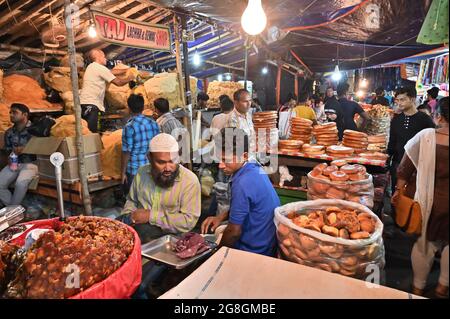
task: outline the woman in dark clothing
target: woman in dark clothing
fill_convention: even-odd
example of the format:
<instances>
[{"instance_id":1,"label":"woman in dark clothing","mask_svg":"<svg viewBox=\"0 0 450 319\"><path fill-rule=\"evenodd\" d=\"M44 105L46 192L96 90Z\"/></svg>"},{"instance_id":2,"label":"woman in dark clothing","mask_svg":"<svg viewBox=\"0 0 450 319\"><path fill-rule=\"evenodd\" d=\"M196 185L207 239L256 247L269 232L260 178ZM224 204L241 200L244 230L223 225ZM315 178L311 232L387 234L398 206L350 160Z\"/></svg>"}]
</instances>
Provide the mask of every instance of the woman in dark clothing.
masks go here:
<instances>
[{"instance_id":1,"label":"woman in dark clothing","mask_svg":"<svg viewBox=\"0 0 450 319\"><path fill-rule=\"evenodd\" d=\"M427 278L433 264L435 254L441 250L441 273L435 292L435 296L448 298L449 272L449 257L448 253L449 235L449 112L449 97L439 100L436 121L440 127L436 129L426 129L417 134L405 147L405 152L397 172L398 179L395 192L392 198L394 204L398 196L398 190L405 189L405 195L418 201L421 207L422 219L422 233L413 248L411 257L414 275L413 294L421 295L426 285ZM427 182L434 177L434 185ZM435 157L431 150L435 150Z\"/></svg>"}]
</instances>

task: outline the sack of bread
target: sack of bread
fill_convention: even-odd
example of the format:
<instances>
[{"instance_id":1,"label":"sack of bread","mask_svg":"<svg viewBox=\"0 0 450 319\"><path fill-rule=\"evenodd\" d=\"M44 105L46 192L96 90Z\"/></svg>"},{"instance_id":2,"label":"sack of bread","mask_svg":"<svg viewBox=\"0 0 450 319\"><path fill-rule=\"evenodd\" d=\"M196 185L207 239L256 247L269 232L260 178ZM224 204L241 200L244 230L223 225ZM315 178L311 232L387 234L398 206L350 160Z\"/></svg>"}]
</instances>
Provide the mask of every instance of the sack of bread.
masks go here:
<instances>
[{"instance_id":1,"label":"sack of bread","mask_svg":"<svg viewBox=\"0 0 450 319\"><path fill-rule=\"evenodd\" d=\"M65 115L60 117L55 120L55 124L51 127L50 135L56 137L72 137L76 135L75 120L75 115ZM82 135L88 135L93 133L89 130L87 122L83 119L81 120L82 130Z\"/></svg>"},{"instance_id":2,"label":"sack of bread","mask_svg":"<svg viewBox=\"0 0 450 319\"><path fill-rule=\"evenodd\" d=\"M374 188L371 175L366 173L366 168L362 165L358 164L350 165L344 160L335 160L329 164L325 163L317 164L307 176L308 180L307 186L308 190L307 195L307 199L334 199L345 200L361 204L369 208L373 208L374 202Z\"/></svg>"},{"instance_id":3,"label":"sack of bread","mask_svg":"<svg viewBox=\"0 0 450 319\"><path fill-rule=\"evenodd\" d=\"M13 124L11 123L9 114L10 110L10 106L6 104L0 102L0 132L4 132L5 131L9 128L13 126Z\"/></svg>"},{"instance_id":4,"label":"sack of bread","mask_svg":"<svg viewBox=\"0 0 450 319\"><path fill-rule=\"evenodd\" d=\"M4 91L3 96L3 103L9 105L13 103L21 103L27 105L31 111L36 110L42 110L53 109L56 105L51 103L46 100L47 95L45 91L36 80L29 76L18 74L12 74L3 78L3 87Z\"/></svg>"},{"instance_id":5,"label":"sack of bread","mask_svg":"<svg viewBox=\"0 0 450 319\"><path fill-rule=\"evenodd\" d=\"M208 84L207 94L209 97L207 104L208 107L220 108L219 97L222 95L227 95L233 101L233 96L236 91L243 88L242 84L237 82L227 81L213 81Z\"/></svg>"},{"instance_id":6,"label":"sack of bread","mask_svg":"<svg viewBox=\"0 0 450 319\"><path fill-rule=\"evenodd\" d=\"M81 53L76 53L75 57L77 69L83 69L84 67L84 59ZM68 54L61 59L60 64L61 67L70 67L69 56Z\"/></svg>"},{"instance_id":7,"label":"sack of bread","mask_svg":"<svg viewBox=\"0 0 450 319\"><path fill-rule=\"evenodd\" d=\"M102 140L103 148L101 151L101 160L103 172L104 177L110 177L113 179L120 179L121 175L122 149L122 129L111 132L105 132L102 136Z\"/></svg>"},{"instance_id":8,"label":"sack of bread","mask_svg":"<svg viewBox=\"0 0 450 319\"><path fill-rule=\"evenodd\" d=\"M385 264L385 254L382 236L383 230L383 225L380 219L368 208L359 204L342 200L335 200L325 199L290 203L275 209L275 221L281 258L300 264L360 279L366 279L372 272L370 265L375 266L382 270Z\"/></svg>"}]
</instances>

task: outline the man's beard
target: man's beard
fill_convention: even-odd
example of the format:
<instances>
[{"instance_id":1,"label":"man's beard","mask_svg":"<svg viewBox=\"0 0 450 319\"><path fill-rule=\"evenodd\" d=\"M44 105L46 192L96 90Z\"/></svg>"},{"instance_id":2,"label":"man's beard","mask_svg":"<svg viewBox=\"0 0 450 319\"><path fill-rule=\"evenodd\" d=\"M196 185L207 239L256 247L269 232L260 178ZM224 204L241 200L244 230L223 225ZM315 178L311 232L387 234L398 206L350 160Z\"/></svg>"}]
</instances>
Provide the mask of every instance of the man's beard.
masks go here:
<instances>
[{"instance_id":1,"label":"man's beard","mask_svg":"<svg viewBox=\"0 0 450 319\"><path fill-rule=\"evenodd\" d=\"M169 176L165 176L164 177L163 172L158 172L154 169L152 167L151 171L151 174L154 181L157 186L164 188L169 188L173 186L176 178L179 174L179 165L177 165L177 167L175 171Z\"/></svg>"}]
</instances>

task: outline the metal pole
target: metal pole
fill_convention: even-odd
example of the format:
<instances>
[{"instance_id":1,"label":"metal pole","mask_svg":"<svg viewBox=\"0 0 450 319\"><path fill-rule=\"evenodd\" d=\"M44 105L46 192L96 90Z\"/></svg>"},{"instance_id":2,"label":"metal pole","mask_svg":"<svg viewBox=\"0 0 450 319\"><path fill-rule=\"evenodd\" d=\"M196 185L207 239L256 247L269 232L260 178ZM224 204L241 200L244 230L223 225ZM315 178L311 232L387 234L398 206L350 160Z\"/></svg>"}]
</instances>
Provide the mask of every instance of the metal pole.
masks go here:
<instances>
[{"instance_id":1,"label":"metal pole","mask_svg":"<svg viewBox=\"0 0 450 319\"><path fill-rule=\"evenodd\" d=\"M247 85L248 71L248 42L249 40L248 35L245 42L245 46L244 67L244 89L247 89Z\"/></svg>"},{"instance_id":2,"label":"metal pole","mask_svg":"<svg viewBox=\"0 0 450 319\"><path fill-rule=\"evenodd\" d=\"M78 162L79 174L82 191L83 203L86 215L92 215L91 201L89 193L85 169L84 154L84 147L81 122L81 109L79 96L78 77L76 63L76 55L73 31L71 5L70 0L65 0L65 21L68 37L68 50L71 75L71 80L74 102L74 106L76 125L76 141Z\"/></svg>"}]
</instances>

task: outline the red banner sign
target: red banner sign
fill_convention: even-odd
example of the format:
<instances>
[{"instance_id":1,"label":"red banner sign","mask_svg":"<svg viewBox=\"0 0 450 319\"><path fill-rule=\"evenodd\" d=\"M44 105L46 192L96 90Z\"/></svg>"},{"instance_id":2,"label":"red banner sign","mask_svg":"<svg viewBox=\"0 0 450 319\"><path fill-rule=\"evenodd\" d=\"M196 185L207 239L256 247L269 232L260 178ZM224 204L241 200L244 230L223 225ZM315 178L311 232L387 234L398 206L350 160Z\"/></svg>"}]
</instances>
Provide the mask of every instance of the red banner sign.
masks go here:
<instances>
[{"instance_id":1,"label":"red banner sign","mask_svg":"<svg viewBox=\"0 0 450 319\"><path fill-rule=\"evenodd\" d=\"M170 28L167 26L136 21L124 18L114 14L91 8L91 13L96 26L97 36L104 41L119 45L131 47L164 51L171 51L171 39Z\"/></svg>"}]
</instances>

